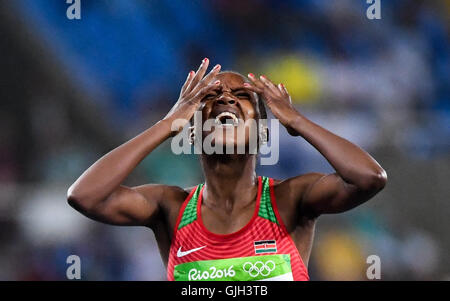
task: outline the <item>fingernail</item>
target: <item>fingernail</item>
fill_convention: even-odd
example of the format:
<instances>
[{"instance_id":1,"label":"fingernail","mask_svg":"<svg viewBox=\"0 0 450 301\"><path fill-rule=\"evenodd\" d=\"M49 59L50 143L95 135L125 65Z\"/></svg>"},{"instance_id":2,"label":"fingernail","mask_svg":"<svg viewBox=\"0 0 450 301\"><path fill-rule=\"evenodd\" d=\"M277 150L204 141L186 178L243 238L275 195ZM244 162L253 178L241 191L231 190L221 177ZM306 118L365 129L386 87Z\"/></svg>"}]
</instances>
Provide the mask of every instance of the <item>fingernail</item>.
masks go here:
<instances>
[{"instance_id":1,"label":"fingernail","mask_svg":"<svg viewBox=\"0 0 450 301\"><path fill-rule=\"evenodd\" d=\"M189 76L191 76L195 74L195 72L191 70L189 73Z\"/></svg>"},{"instance_id":2,"label":"fingernail","mask_svg":"<svg viewBox=\"0 0 450 301\"><path fill-rule=\"evenodd\" d=\"M215 85L219 85L220 84L220 80L216 80L214 83Z\"/></svg>"},{"instance_id":3,"label":"fingernail","mask_svg":"<svg viewBox=\"0 0 450 301\"><path fill-rule=\"evenodd\" d=\"M205 63L208 61L208 58L204 58L202 62Z\"/></svg>"},{"instance_id":4,"label":"fingernail","mask_svg":"<svg viewBox=\"0 0 450 301\"><path fill-rule=\"evenodd\" d=\"M254 74L253 73L249 73L248 75L249 77L254 78Z\"/></svg>"},{"instance_id":5,"label":"fingernail","mask_svg":"<svg viewBox=\"0 0 450 301\"><path fill-rule=\"evenodd\" d=\"M250 87L250 85L251 84L247 83L242 84L246 87Z\"/></svg>"},{"instance_id":6,"label":"fingernail","mask_svg":"<svg viewBox=\"0 0 450 301\"><path fill-rule=\"evenodd\" d=\"M284 87L283 83L278 84L283 88L284 88Z\"/></svg>"},{"instance_id":7,"label":"fingernail","mask_svg":"<svg viewBox=\"0 0 450 301\"><path fill-rule=\"evenodd\" d=\"M221 66L222 65L218 64L212 69L216 70L220 68Z\"/></svg>"},{"instance_id":8,"label":"fingernail","mask_svg":"<svg viewBox=\"0 0 450 301\"><path fill-rule=\"evenodd\" d=\"M261 75L260 78L262 79L266 79L265 75Z\"/></svg>"}]
</instances>

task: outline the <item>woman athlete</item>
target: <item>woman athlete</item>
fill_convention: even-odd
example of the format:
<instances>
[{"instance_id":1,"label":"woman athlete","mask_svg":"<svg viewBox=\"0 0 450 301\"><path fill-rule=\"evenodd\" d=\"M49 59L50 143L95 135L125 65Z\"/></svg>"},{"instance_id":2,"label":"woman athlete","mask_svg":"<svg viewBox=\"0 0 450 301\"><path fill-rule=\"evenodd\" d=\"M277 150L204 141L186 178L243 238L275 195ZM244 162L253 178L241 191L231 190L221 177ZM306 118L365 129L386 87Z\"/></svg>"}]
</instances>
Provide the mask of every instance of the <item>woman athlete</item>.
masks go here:
<instances>
[{"instance_id":1,"label":"woman athlete","mask_svg":"<svg viewBox=\"0 0 450 301\"><path fill-rule=\"evenodd\" d=\"M88 217L101 222L117 225L147 226L154 231L162 259L167 269L167 280L309 280L307 266L313 241L315 224L320 215L347 211L367 201L385 186L387 179L386 172L369 154L357 146L310 121L293 107L287 89L281 84L275 85L265 76L248 75L248 79L234 72L220 72L221 66L217 64L207 75L209 60L205 58L196 72L190 72L182 88L178 101L164 118L139 135L106 154L85 171L68 190L68 201L71 206ZM212 118L216 123L212 130L195 130L203 142L209 135L213 145L239 144L239 140L223 133L231 128L236 132L245 131L246 152L242 154L200 154L200 160L206 182L191 189L159 184L150 184L134 187L127 187L121 184L138 164L163 142L181 131L183 124L173 127L175 120L184 120L184 126L190 121L196 111L201 111L204 122ZM300 136L318 150L336 170L331 174L309 173L279 181L255 174L257 155L251 153L248 144L253 132L262 130L251 126L248 121L261 119L262 100L292 136ZM226 119L232 119L232 125L225 124Z\"/></svg>"}]
</instances>

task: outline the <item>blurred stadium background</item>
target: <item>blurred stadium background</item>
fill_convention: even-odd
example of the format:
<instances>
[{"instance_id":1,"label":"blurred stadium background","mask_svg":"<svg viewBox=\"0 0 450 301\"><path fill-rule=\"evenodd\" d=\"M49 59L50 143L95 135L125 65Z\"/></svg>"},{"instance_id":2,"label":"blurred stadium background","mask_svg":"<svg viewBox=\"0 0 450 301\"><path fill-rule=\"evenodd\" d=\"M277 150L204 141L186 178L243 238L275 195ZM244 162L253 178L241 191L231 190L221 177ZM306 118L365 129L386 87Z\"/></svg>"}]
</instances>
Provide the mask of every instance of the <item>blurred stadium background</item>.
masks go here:
<instances>
[{"instance_id":1,"label":"blurred stadium background","mask_svg":"<svg viewBox=\"0 0 450 301\"><path fill-rule=\"evenodd\" d=\"M382 280L450 280L450 77L450 1L415 1L397 0L381 1L382 20L367 20L365 0L308 0L264 1L215 0L207 1L81 0L81 20L67 20L65 0L0 0L0 81L1 85L0 138L0 280L65 280L66 257L72 253L81 256L82 280L165 280L165 272L152 232L144 228L107 226L89 220L67 206L65 195L70 184L101 155L145 129L164 116L176 100L185 75L206 56L226 69L267 75L286 84L299 110L312 120L356 143L373 154L388 172L389 182L385 190L370 202L348 213L320 217L309 267L312 280L365 280L366 257L374 253L381 258ZM203 181L196 156L174 156L166 143L145 160L127 181L131 185L153 182L190 186ZM310 171L332 171L327 162L302 140L289 137L283 129L280 139L280 163L259 169L261 174L282 178Z\"/></svg>"}]
</instances>

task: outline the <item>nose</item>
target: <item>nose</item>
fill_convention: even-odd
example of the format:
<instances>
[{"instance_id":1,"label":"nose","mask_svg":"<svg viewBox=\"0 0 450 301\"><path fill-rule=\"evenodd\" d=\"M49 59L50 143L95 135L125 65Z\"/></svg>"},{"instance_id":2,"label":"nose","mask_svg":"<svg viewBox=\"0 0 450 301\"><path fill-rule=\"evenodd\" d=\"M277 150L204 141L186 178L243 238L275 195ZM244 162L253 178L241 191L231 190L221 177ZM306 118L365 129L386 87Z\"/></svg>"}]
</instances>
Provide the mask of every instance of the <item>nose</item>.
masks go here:
<instances>
[{"instance_id":1,"label":"nose","mask_svg":"<svg viewBox=\"0 0 450 301\"><path fill-rule=\"evenodd\" d=\"M232 105L236 104L236 100L231 96L226 94L222 94L219 98L217 98L216 102L217 104L226 105Z\"/></svg>"}]
</instances>

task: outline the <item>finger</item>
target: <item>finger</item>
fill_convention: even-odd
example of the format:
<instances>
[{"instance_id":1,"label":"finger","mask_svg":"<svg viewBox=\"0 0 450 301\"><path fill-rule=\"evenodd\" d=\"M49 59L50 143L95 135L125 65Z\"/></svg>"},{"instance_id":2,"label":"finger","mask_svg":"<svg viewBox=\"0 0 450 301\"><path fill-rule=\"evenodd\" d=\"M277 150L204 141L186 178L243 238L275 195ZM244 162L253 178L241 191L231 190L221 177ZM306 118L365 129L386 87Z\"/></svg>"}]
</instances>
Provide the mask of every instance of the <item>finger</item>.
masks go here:
<instances>
[{"instance_id":1,"label":"finger","mask_svg":"<svg viewBox=\"0 0 450 301\"><path fill-rule=\"evenodd\" d=\"M190 71L188 74L188 75L185 82L182 87L181 92L182 95L186 90L191 82L195 74L195 72L194 71Z\"/></svg>"},{"instance_id":2,"label":"finger","mask_svg":"<svg viewBox=\"0 0 450 301\"><path fill-rule=\"evenodd\" d=\"M217 64L209 73L209 74L204 77L190 92L191 94L195 96L198 92L213 81L221 69L221 65L219 64Z\"/></svg>"},{"instance_id":3,"label":"finger","mask_svg":"<svg viewBox=\"0 0 450 301\"><path fill-rule=\"evenodd\" d=\"M207 69L209 64L209 60L208 58L204 58L195 75L192 81L189 86L188 91L192 91L203 77L206 72Z\"/></svg>"},{"instance_id":4,"label":"finger","mask_svg":"<svg viewBox=\"0 0 450 301\"><path fill-rule=\"evenodd\" d=\"M250 73L249 76L250 80L251 79L255 86L256 86L262 91L259 93L263 93L265 95L265 99L267 100L271 98L276 98L280 96L277 90L276 92L275 92L273 87L269 86L262 80L265 79L265 76L260 76L259 79L254 76L254 75Z\"/></svg>"},{"instance_id":5,"label":"finger","mask_svg":"<svg viewBox=\"0 0 450 301\"><path fill-rule=\"evenodd\" d=\"M210 92L217 88L220 84L220 80L215 80L217 81L212 82L205 86L197 92L193 99L194 99L197 101L201 100Z\"/></svg>"},{"instance_id":6,"label":"finger","mask_svg":"<svg viewBox=\"0 0 450 301\"><path fill-rule=\"evenodd\" d=\"M292 104L292 100L287 89L284 84L280 83L279 86L280 86L284 97L288 99L291 104Z\"/></svg>"},{"instance_id":7,"label":"finger","mask_svg":"<svg viewBox=\"0 0 450 301\"><path fill-rule=\"evenodd\" d=\"M260 78L260 79L266 87L268 87L271 91L272 92L277 95L280 95L280 91L279 90L265 75L261 75Z\"/></svg>"},{"instance_id":8,"label":"finger","mask_svg":"<svg viewBox=\"0 0 450 301\"><path fill-rule=\"evenodd\" d=\"M277 85L278 89L283 96L287 96L288 95L287 91L285 87L282 83L281 83Z\"/></svg>"},{"instance_id":9,"label":"finger","mask_svg":"<svg viewBox=\"0 0 450 301\"><path fill-rule=\"evenodd\" d=\"M205 85L209 84L216 76L219 73L221 69L221 65L219 64L217 64L201 81L202 84Z\"/></svg>"},{"instance_id":10,"label":"finger","mask_svg":"<svg viewBox=\"0 0 450 301\"><path fill-rule=\"evenodd\" d=\"M256 93L259 94L263 93L264 90L263 89L250 84L251 83L244 83L243 85L246 89Z\"/></svg>"},{"instance_id":11,"label":"finger","mask_svg":"<svg viewBox=\"0 0 450 301\"><path fill-rule=\"evenodd\" d=\"M259 79L255 77L252 73L249 73L248 76L251 81L252 81L253 85L254 88L255 86L258 90L257 94L258 93L262 96L265 101L268 101L269 99L276 98L279 96L273 92L271 88L264 83L261 79L261 76Z\"/></svg>"},{"instance_id":12,"label":"finger","mask_svg":"<svg viewBox=\"0 0 450 301\"><path fill-rule=\"evenodd\" d=\"M257 79L253 73L249 73L248 76L248 77L253 84L254 85L259 88L262 89L264 89L264 84L258 79Z\"/></svg>"}]
</instances>

